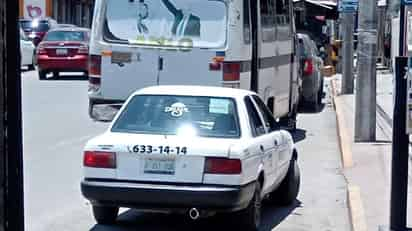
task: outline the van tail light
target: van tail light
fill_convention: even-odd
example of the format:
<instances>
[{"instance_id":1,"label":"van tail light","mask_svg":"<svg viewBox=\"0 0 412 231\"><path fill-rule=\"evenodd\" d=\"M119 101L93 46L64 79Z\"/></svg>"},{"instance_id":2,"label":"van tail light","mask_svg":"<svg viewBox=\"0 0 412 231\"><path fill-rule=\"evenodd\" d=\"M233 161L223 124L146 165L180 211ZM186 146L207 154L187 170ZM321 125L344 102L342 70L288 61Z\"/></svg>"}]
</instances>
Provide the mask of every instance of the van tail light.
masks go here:
<instances>
[{"instance_id":1,"label":"van tail light","mask_svg":"<svg viewBox=\"0 0 412 231\"><path fill-rule=\"evenodd\" d=\"M80 54L84 54L87 55L89 52L88 46L84 45L82 45L78 48L78 52L76 53Z\"/></svg>"},{"instance_id":2,"label":"van tail light","mask_svg":"<svg viewBox=\"0 0 412 231\"><path fill-rule=\"evenodd\" d=\"M222 68L222 64L224 60L224 57L222 56L217 56L213 58L211 63L209 63L209 70L214 71L220 71Z\"/></svg>"},{"instance_id":3,"label":"van tail light","mask_svg":"<svg viewBox=\"0 0 412 231\"><path fill-rule=\"evenodd\" d=\"M313 61L310 59L306 59L304 62L304 75L310 75L312 74L314 70Z\"/></svg>"},{"instance_id":4,"label":"van tail light","mask_svg":"<svg viewBox=\"0 0 412 231\"><path fill-rule=\"evenodd\" d=\"M83 164L85 167L98 168L106 168L115 169L116 167L116 153L112 152L91 151L85 151L84 154L84 159Z\"/></svg>"},{"instance_id":5,"label":"van tail light","mask_svg":"<svg viewBox=\"0 0 412 231\"><path fill-rule=\"evenodd\" d=\"M219 174L226 175L237 174L241 174L242 170L241 160L237 159L217 158L211 158L207 157L205 162L205 166L204 173L207 174Z\"/></svg>"},{"instance_id":6,"label":"van tail light","mask_svg":"<svg viewBox=\"0 0 412 231\"><path fill-rule=\"evenodd\" d=\"M102 60L100 55L89 55L89 66L88 70L89 72L89 76L96 78L100 78L101 74L101 62Z\"/></svg>"},{"instance_id":7,"label":"van tail light","mask_svg":"<svg viewBox=\"0 0 412 231\"><path fill-rule=\"evenodd\" d=\"M37 48L37 54L39 55L43 55L47 54L47 52L44 45L40 44Z\"/></svg>"},{"instance_id":8,"label":"van tail light","mask_svg":"<svg viewBox=\"0 0 412 231\"><path fill-rule=\"evenodd\" d=\"M240 71L241 67L240 63L236 62L226 62L224 63L223 64L223 81L239 81L240 79Z\"/></svg>"}]
</instances>

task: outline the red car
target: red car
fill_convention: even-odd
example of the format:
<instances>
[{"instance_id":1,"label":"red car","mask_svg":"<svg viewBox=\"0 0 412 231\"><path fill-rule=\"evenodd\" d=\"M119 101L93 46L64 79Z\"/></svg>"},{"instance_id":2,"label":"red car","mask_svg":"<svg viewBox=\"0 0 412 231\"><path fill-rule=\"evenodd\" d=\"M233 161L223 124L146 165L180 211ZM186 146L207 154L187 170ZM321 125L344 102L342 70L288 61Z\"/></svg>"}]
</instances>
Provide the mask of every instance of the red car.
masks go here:
<instances>
[{"instance_id":1,"label":"red car","mask_svg":"<svg viewBox=\"0 0 412 231\"><path fill-rule=\"evenodd\" d=\"M50 30L39 45L37 49L37 61L40 80L46 79L47 73L52 73L55 78L59 77L59 72L82 72L88 75L88 65L89 43L90 30L85 28L67 27Z\"/></svg>"}]
</instances>

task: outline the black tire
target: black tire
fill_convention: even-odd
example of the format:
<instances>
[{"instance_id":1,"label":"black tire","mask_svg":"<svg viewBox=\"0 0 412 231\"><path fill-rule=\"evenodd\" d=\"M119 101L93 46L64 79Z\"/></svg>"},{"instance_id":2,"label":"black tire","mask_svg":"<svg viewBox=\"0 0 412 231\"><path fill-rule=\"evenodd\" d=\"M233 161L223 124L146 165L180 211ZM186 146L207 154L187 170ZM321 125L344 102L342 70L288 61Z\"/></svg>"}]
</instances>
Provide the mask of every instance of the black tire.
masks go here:
<instances>
[{"instance_id":1,"label":"black tire","mask_svg":"<svg viewBox=\"0 0 412 231\"><path fill-rule=\"evenodd\" d=\"M88 113L90 118L92 119L96 119L95 118L93 115L93 108L95 104L94 101L89 99Z\"/></svg>"},{"instance_id":2,"label":"black tire","mask_svg":"<svg viewBox=\"0 0 412 231\"><path fill-rule=\"evenodd\" d=\"M33 53L32 60L32 64L28 65L28 71L31 71L35 70L35 53Z\"/></svg>"},{"instance_id":3,"label":"black tire","mask_svg":"<svg viewBox=\"0 0 412 231\"><path fill-rule=\"evenodd\" d=\"M39 80L44 80L47 78L46 74L47 76L47 72L45 71L40 71L38 72L39 78Z\"/></svg>"},{"instance_id":4,"label":"black tire","mask_svg":"<svg viewBox=\"0 0 412 231\"><path fill-rule=\"evenodd\" d=\"M275 203L279 205L291 205L295 200L296 199L299 192L300 184L300 171L296 159L291 159L290 164L287 174L278 188L270 194L269 199L270 202Z\"/></svg>"},{"instance_id":5,"label":"black tire","mask_svg":"<svg viewBox=\"0 0 412 231\"><path fill-rule=\"evenodd\" d=\"M35 68L34 64L31 64L27 66L28 70L28 71L32 71L36 69Z\"/></svg>"},{"instance_id":6,"label":"black tire","mask_svg":"<svg viewBox=\"0 0 412 231\"><path fill-rule=\"evenodd\" d=\"M319 88L317 96L318 98L318 104L321 104L322 102L322 100L324 96L323 89L324 91L324 81L322 77L320 88L319 86Z\"/></svg>"},{"instance_id":7,"label":"black tire","mask_svg":"<svg viewBox=\"0 0 412 231\"><path fill-rule=\"evenodd\" d=\"M114 207L96 206L92 206L93 214L95 219L98 224L111 224L115 223L116 220L118 215L119 208L118 207Z\"/></svg>"},{"instance_id":8,"label":"black tire","mask_svg":"<svg viewBox=\"0 0 412 231\"><path fill-rule=\"evenodd\" d=\"M240 217L238 218L241 224L241 229L239 230L253 231L257 231L259 228L261 221L261 208L262 204L261 191L261 187L259 182L257 182L253 198L247 208L239 212Z\"/></svg>"}]
</instances>

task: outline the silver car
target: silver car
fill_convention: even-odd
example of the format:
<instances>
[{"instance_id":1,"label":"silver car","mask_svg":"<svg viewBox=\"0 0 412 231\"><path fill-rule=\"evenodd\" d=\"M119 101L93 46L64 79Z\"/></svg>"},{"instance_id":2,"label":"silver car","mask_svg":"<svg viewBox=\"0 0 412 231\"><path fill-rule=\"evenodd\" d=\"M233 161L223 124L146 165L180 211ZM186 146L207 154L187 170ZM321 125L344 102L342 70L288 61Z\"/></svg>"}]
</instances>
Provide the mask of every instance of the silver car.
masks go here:
<instances>
[{"instance_id":1,"label":"silver car","mask_svg":"<svg viewBox=\"0 0 412 231\"><path fill-rule=\"evenodd\" d=\"M323 60L319 56L319 52L314 41L307 35L305 34L298 33L298 54L300 66L300 76L302 80L301 92L300 93L301 97L300 101L301 105L310 107L316 109L320 106L323 96L323 78L321 69L323 65Z\"/></svg>"}]
</instances>

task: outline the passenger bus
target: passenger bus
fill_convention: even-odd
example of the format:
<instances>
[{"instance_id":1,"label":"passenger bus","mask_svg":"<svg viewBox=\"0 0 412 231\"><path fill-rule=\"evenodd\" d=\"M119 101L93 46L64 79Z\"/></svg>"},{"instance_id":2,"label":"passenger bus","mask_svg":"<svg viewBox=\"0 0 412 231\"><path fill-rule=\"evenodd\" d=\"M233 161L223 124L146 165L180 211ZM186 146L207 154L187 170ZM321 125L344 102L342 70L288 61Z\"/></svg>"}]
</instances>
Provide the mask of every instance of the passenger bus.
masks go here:
<instances>
[{"instance_id":1,"label":"passenger bus","mask_svg":"<svg viewBox=\"0 0 412 231\"><path fill-rule=\"evenodd\" d=\"M99 104L111 104L122 103L134 90L153 85L191 85L220 86L253 90L261 96L272 111L276 118L294 130L296 123L299 81L295 54L296 40L292 2L291 0L96 0L95 5L90 47L89 88L89 117L96 119L95 106Z\"/></svg>"}]
</instances>

